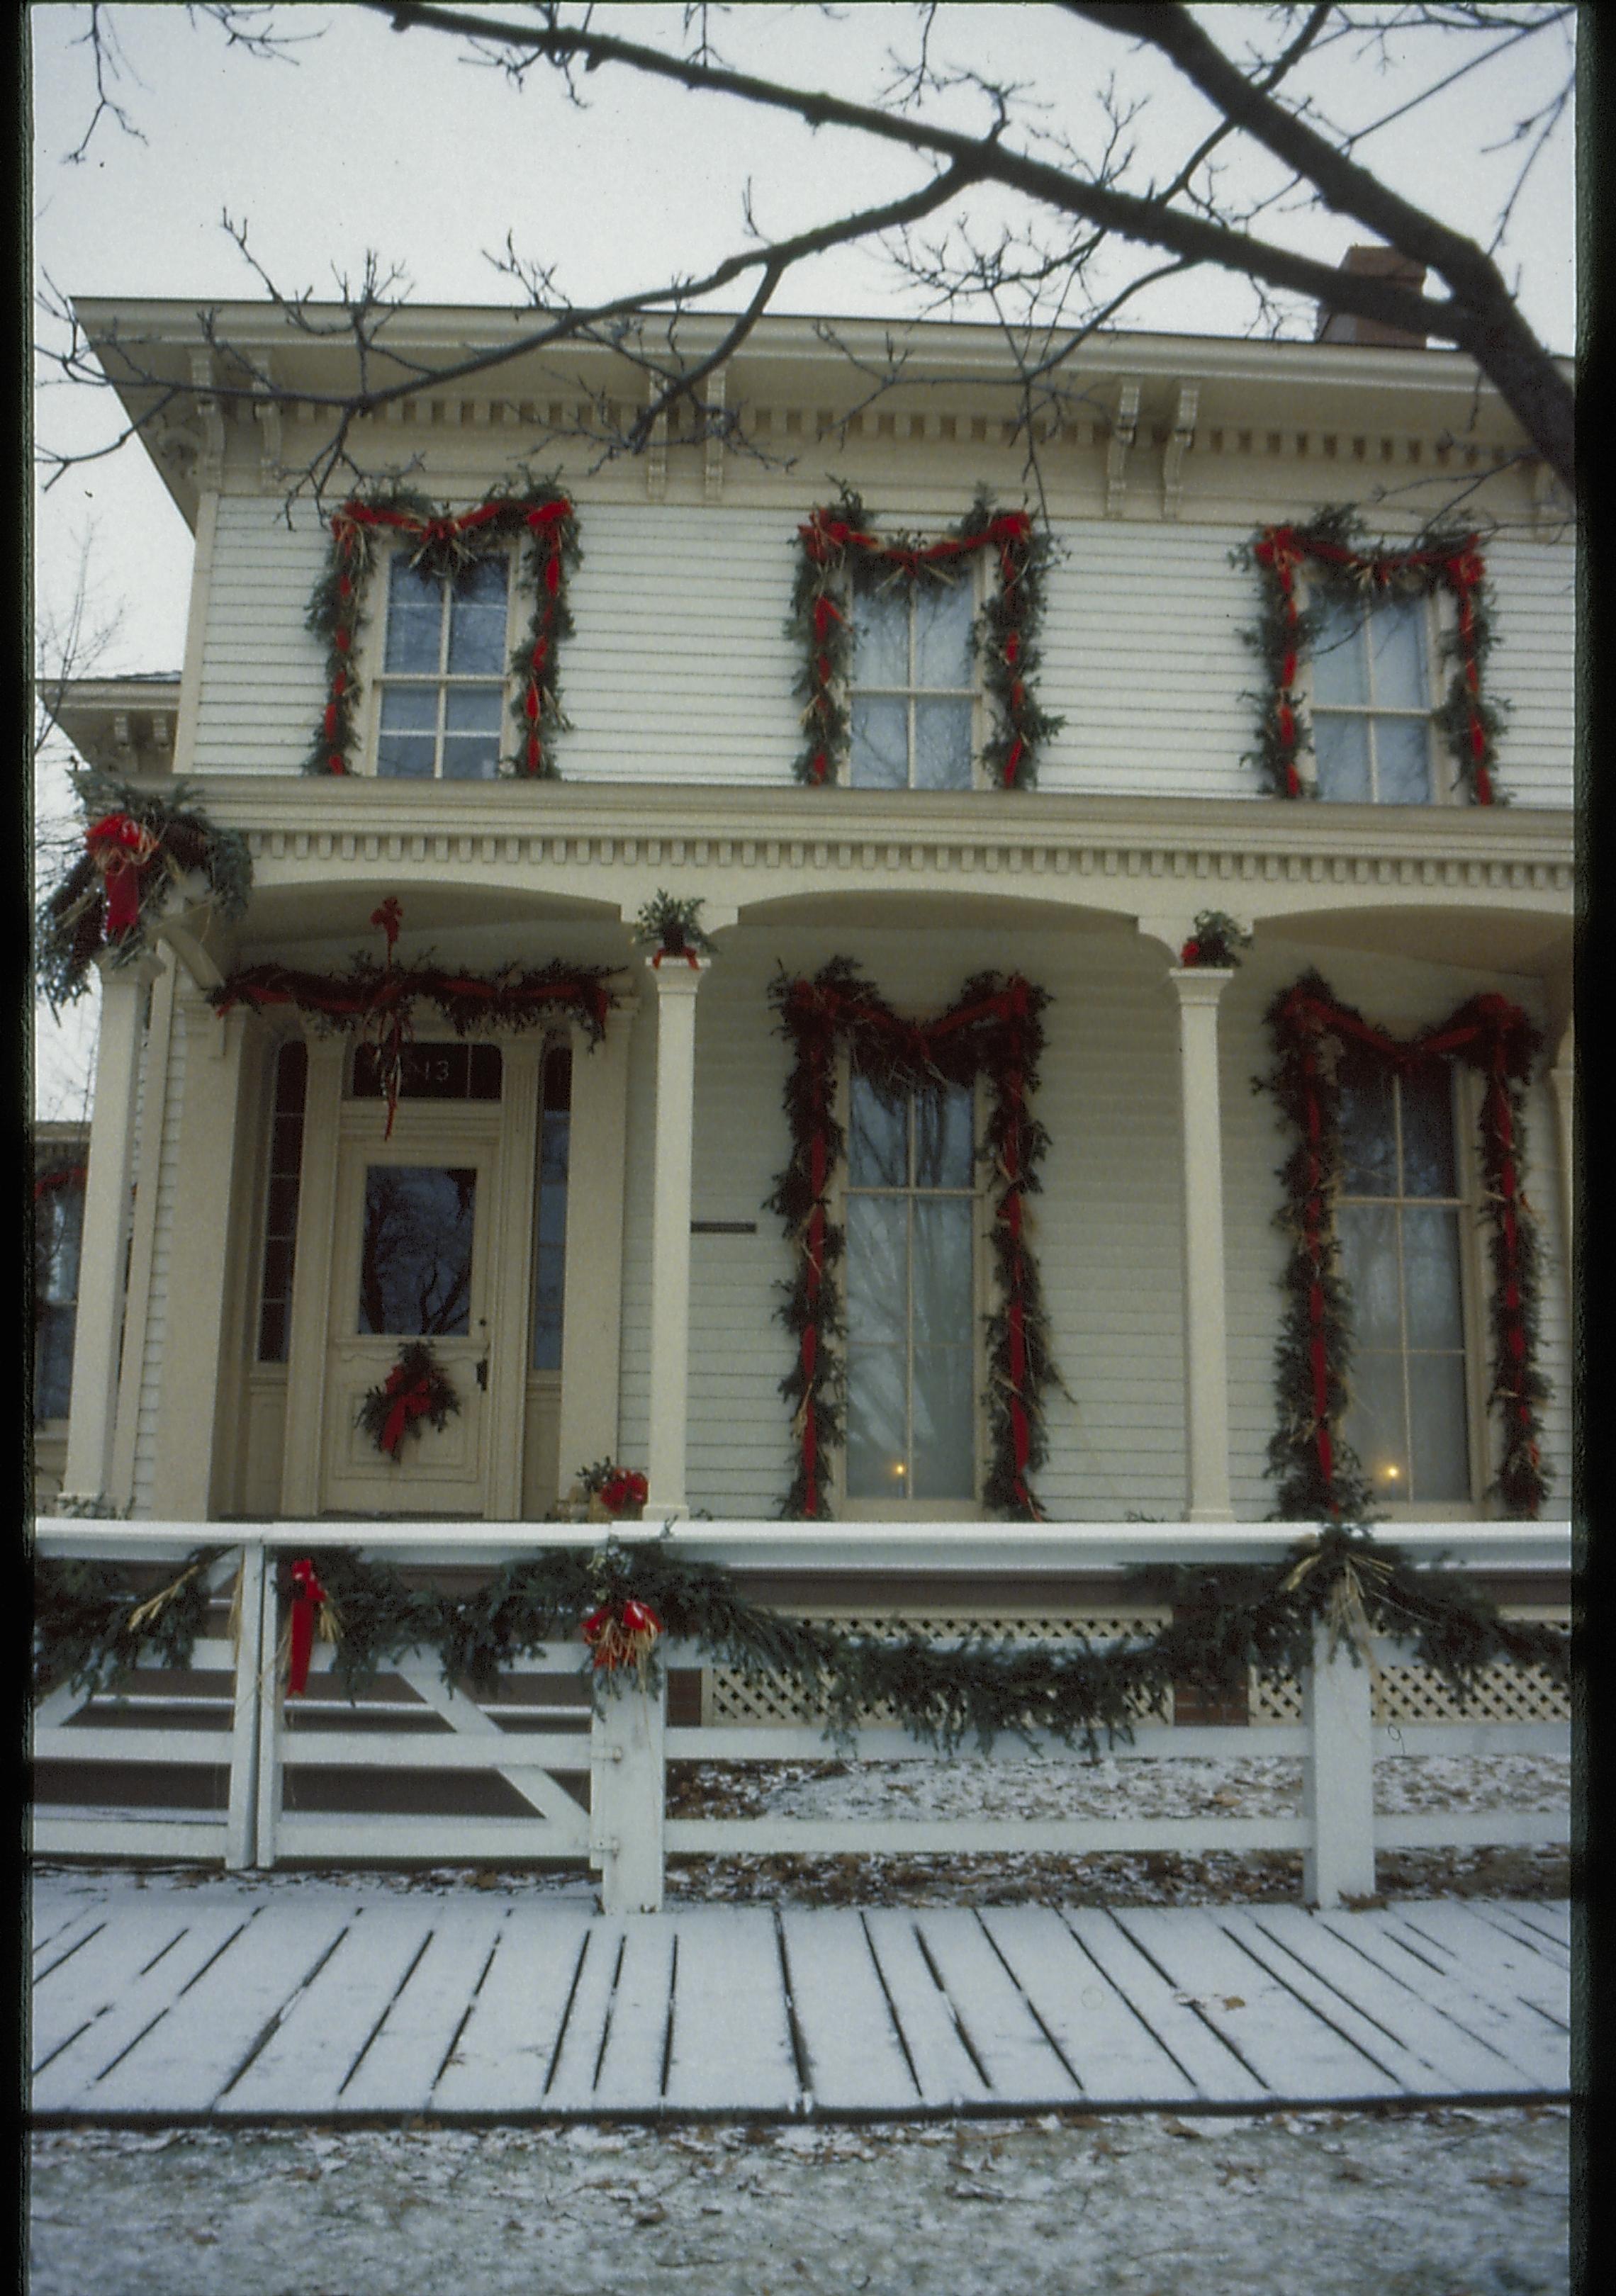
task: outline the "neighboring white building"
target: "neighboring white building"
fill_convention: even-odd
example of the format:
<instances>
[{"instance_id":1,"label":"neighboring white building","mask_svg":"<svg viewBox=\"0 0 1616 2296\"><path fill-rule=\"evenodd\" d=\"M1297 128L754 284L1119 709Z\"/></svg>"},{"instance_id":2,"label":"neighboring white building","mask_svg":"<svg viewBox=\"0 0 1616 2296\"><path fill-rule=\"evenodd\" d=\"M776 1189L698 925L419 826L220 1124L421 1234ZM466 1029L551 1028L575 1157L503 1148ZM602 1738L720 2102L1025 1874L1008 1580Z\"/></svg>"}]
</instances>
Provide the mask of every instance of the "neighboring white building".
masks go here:
<instances>
[{"instance_id":1,"label":"neighboring white building","mask_svg":"<svg viewBox=\"0 0 1616 2296\"><path fill-rule=\"evenodd\" d=\"M143 704L117 755L146 788L176 775L251 848L254 895L237 924L176 906L149 963L106 975L63 1489L169 1521L386 1513L536 1521L603 1457L649 1474L650 1509L773 1517L802 1470L801 1343L776 1313L801 1263L769 1201L794 1146L783 1103L792 1065L769 988L845 957L905 1017L935 1017L979 974L1018 977L1047 996L1035 1114L1049 1142L1026 1213L1060 1384L1047 1386L1037 1501L1054 1521L1258 1519L1269 1513L1287 1255L1277 1171L1295 1144L1255 1078L1274 1065L1265 1013L1310 967L1379 1029L1410 1037L1483 994L1520 1004L1541 1034L1521 1174L1540 1242L1536 1341L1552 1514L1569 1510L1574 616L1570 530L1512 420L1461 355L1407 348L1111 335L1084 348L1071 417L1039 440L1034 499L1005 350L991 329L918 327L900 380L878 398L807 320L764 321L721 378L752 452L669 432L634 460L562 443L572 401L644 403L640 372L603 350L504 365L355 425L354 458L462 513L534 462L571 500L578 533L554 779L480 778L514 739L507 667L535 604L514 543L462 594L408 574L406 530L373 528L347 774L300 770L332 701L327 642L305 623L332 537L284 479L321 437L316 398L354 384L340 335L289 334L266 306L220 312L217 337L259 357L275 395L173 405L145 440L197 539L186 651L166 740L146 683L81 691L61 713L82 744ZM853 1441L816 1445L816 1504L841 1517L981 1515L1005 1404L992 1215L1003 1181L979 1155L990 1095L882 1104L841 1062L833 1083L854 1150L823 1173L853 1328L823 1336L847 1377ZM1496 1275L1481 1225L1478 1078L1442 1067L1440 1091L1388 1084L1382 1140L1334 1209L1358 1291L1359 1382L1348 1426L1388 1514L1484 1516L1499 1458ZM1484 691L1508 708L1490 775L1503 804L1474 803L1431 717L1451 675L1457 594L1439 584L1332 636L1292 685L1337 801L1272 796L1255 764L1265 665L1242 637L1264 614L1263 571L1231 554L1327 504L1353 504L1393 547L1445 507L1481 529L1496 636ZM1038 748L1036 787L992 787L980 761L998 729L968 634L1004 574L991 545L959 559L953 589L896 582L857 604L850 751L802 786L804 644L788 630L806 521L847 485L883 534L945 535L978 497L1048 521L1038 707L1063 722ZM266 964L336 980L385 948L372 917L391 898L403 917L391 963L487 979L509 968L612 967L618 999L594 1049L567 1025L454 1040L422 1004L395 1121L346 1032L322 1033L291 1004L216 1016L207 991ZM187 304L94 302L79 313L132 414L152 406L115 346L180 379L227 382ZM356 1423L414 1318L463 1406L392 1463ZM633 922L658 892L701 902L711 965L647 965ZM422 308L390 330L396 353L496 342L504 314ZM1180 962L1205 910L1255 935L1233 977ZM878 361L888 330L873 322L838 332Z\"/></svg>"}]
</instances>

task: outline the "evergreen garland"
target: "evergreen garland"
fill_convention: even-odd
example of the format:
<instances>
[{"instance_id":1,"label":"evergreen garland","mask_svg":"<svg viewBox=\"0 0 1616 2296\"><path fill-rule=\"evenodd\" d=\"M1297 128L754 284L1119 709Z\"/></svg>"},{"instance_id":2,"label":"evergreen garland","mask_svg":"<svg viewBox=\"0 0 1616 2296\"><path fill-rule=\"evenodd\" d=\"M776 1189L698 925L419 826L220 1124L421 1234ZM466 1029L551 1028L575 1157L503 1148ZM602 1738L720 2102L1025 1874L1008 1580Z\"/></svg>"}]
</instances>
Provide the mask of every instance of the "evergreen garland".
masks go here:
<instances>
[{"instance_id":1,"label":"evergreen garland","mask_svg":"<svg viewBox=\"0 0 1616 2296\"><path fill-rule=\"evenodd\" d=\"M1151 1634L1114 1642L1015 1645L980 1635L946 1644L897 1620L887 1636L868 1636L780 1613L751 1601L728 1568L685 1557L669 1539L548 1552L508 1562L473 1590L450 1593L342 1548L316 1551L307 1563L340 1623L332 1670L350 1699L383 1668L422 1648L438 1654L446 1677L492 1697L509 1671L546 1658L549 1644L572 1642L595 1611L635 1602L652 1607L665 1634L694 1645L705 1663L790 1685L841 1739L885 1707L917 1741L949 1751L971 1738L985 1751L1000 1734L1041 1731L1097 1757L1101 1740L1130 1742L1135 1723L1178 1685L1224 1698L1243 1694L1251 1668L1267 1679L1306 1673L1317 1622L1343 1636L1356 1664L1371 1633L1413 1642L1415 1655L1466 1703L1481 1668L1501 1659L1569 1679L1569 1642L1555 1626L1502 1620L1490 1598L1438 1570L1418 1567L1360 1529L1333 1529L1300 1542L1278 1565L1144 1573L1127 1599L1173 1602L1173 1618ZM63 1681L104 1688L146 1655L183 1669L207 1608L204 1567L220 1550L201 1549L144 1624L127 1572L114 1565L36 1559L35 1698ZM583 1653L585 1675L603 1683Z\"/></svg>"},{"instance_id":2,"label":"evergreen garland","mask_svg":"<svg viewBox=\"0 0 1616 2296\"><path fill-rule=\"evenodd\" d=\"M792 690L802 700L805 746L792 767L798 780L811 787L834 782L850 745L851 721L847 695L854 661L855 636L849 611L851 594L898 580L953 582L969 557L982 550L997 553L999 579L973 625L972 649L981 662L995 722L981 757L999 788L1030 788L1036 778L1037 752L1064 724L1038 707L1035 688L1049 544L1025 512L1000 512L984 490L958 525L932 541L874 533L862 498L844 485L834 504L816 506L799 530L801 546L786 630L802 648L803 664Z\"/></svg>"},{"instance_id":3,"label":"evergreen garland","mask_svg":"<svg viewBox=\"0 0 1616 2296\"><path fill-rule=\"evenodd\" d=\"M534 970L512 965L488 975L431 964L382 965L357 951L346 974L318 974L271 962L241 969L208 994L216 1010L225 1014L239 1004L257 1012L290 1005L334 1029L360 1034L383 1014L406 1021L415 1003L427 1003L462 1037L480 1024L513 1031L537 1026L560 1012L581 1022L591 1044L600 1042L614 997L607 985L613 969L577 965L556 959Z\"/></svg>"},{"instance_id":4,"label":"evergreen garland","mask_svg":"<svg viewBox=\"0 0 1616 2296\"><path fill-rule=\"evenodd\" d=\"M767 1205L780 1216L798 1261L778 1315L796 1341L796 1357L780 1389L793 1409L796 1472L782 1511L786 1517L825 1519L824 1459L844 1439L845 1369L837 1344L845 1335L840 1266L846 1237L830 1218L826 1195L847 1146L834 1113L836 1055L845 1047L853 1068L890 1098L986 1076L994 1093L982 1152L997 1176L991 1237L1000 1300L988 1319L990 1462L983 1491L985 1504L1031 1520L1042 1519L1028 1479L1046 1457L1042 1398L1054 1373L1037 1262L1025 1231L1025 1196L1040 1189L1038 1168L1050 1141L1027 1106L1038 1086L1046 993L1021 979L986 972L967 981L956 1005L929 1023L907 1022L889 1007L849 959L834 959L811 979L779 976L769 994L795 1055L783 1095L792 1152Z\"/></svg>"},{"instance_id":5,"label":"evergreen garland","mask_svg":"<svg viewBox=\"0 0 1616 2296\"><path fill-rule=\"evenodd\" d=\"M1259 746L1242 761L1258 765L1272 795L1292 799L1305 794L1298 755L1312 745L1311 726L1300 708L1295 690L1300 660L1316 645L1323 619L1319 603L1302 609L1297 603L1297 572L1306 565L1308 597L1343 599L1370 607L1377 598L1425 595L1445 587L1455 601L1455 627L1443 635L1442 653L1454 668L1444 698L1431 714L1454 760L1458 783L1479 805L1508 802L1495 785L1497 740L1503 726L1502 707L1483 693L1483 672L1495 641L1491 592L1476 532L1451 527L1432 528L1405 551L1366 544L1362 521L1349 507L1321 507L1306 524L1268 527L1231 554L1232 563L1258 570L1262 579L1262 619L1242 635L1262 660L1267 685L1259 696Z\"/></svg>"},{"instance_id":6,"label":"evergreen garland","mask_svg":"<svg viewBox=\"0 0 1616 2296\"><path fill-rule=\"evenodd\" d=\"M155 791L141 790L114 776L86 769L75 776L77 796L85 814L86 849L40 905L36 920L37 981L56 1012L85 994L95 958L105 951L112 966L126 965L152 947L157 921L175 882L195 871L206 877L210 902L226 921L241 916L248 906L253 873L246 840L239 832L217 828L196 801L196 792L183 783ZM122 890L114 889L113 876L122 877Z\"/></svg>"},{"instance_id":7,"label":"evergreen garland","mask_svg":"<svg viewBox=\"0 0 1616 2296\"><path fill-rule=\"evenodd\" d=\"M522 472L517 488L496 491L466 512L447 513L414 489L396 486L349 499L331 518L328 559L310 596L305 626L324 644L327 703L302 769L311 773L348 775L355 746L360 685L354 665L355 644L366 621L365 588L375 566L378 537L388 531L406 536L410 562L427 575L455 583L480 559L505 551L513 538L523 539L522 578L534 601L526 638L513 652L510 669L517 689L511 707L520 742L516 771L529 777L555 777L556 769L546 743L570 726L561 709L557 654L575 629L567 596L567 580L582 559L571 501L554 484Z\"/></svg>"},{"instance_id":8,"label":"evergreen garland","mask_svg":"<svg viewBox=\"0 0 1616 2296\"><path fill-rule=\"evenodd\" d=\"M1334 1214L1341 1184L1341 1105L1342 1086L1356 1075L1408 1071L1437 1060L1460 1061L1484 1076L1481 1147L1492 1277L1489 1310L1494 1363L1488 1402L1501 1416L1500 1464L1493 1488L1512 1516L1535 1519L1550 1488L1540 1445L1539 1412L1550 1391L1538 1368L1540 1255L1534 1218L1519 1178L1525 1154L1524 1102L1539 1039L1522 1010L1497 994L1472 997L1440 1025L1408 1041L1395 1040L1337 999L1321 975L1311 971L1274 999L1266 1016L1276 1050L1275 1068L1258 1084L1273 1091L1298 1140L1280 1175L1285 1195L1277 1219L1292 1243L1285 1274L1286 1303L1275 1356L1281 1414L1268 1450L1269 1472L1280 1483L1276 1513L1282 1519L1355 1521L1367 1514L1372 1500L1360 1464L1340 1436L1341 1421L1349 1401L1351 1301L1340 1271Z\"/></svg>"}]
</instances>

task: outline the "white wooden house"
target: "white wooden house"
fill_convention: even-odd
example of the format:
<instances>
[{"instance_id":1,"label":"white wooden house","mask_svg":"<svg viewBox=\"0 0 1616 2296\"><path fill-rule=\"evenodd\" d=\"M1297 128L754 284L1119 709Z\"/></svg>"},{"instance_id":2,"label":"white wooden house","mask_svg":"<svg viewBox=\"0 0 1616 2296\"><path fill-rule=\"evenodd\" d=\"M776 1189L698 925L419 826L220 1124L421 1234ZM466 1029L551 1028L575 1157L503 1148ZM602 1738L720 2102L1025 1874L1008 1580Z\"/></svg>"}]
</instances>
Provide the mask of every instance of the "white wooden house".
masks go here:
<instances>
[{"instance_id":1,"label":"white wooden house","mask_svg":"<svg viewBox=\"0 0 1616 2296\"><path fill-rule=\"evenodd\" d=\"M534 606L515 543L460 587L410 573L411 530L371 528L345 773L303 771L332 702L328 643L305 622L332 546L328 523L287 488L355 373L340 331L291 334L267 306L219 312L213 330L257 367L257 397L181 303L86 303L79 314L197 542L184 668L128 729L137 686L78 690L62 722L147 789L179 779L251 849L251 906L232 923L176 897L148 957L105 974L63 1491L166 1522L406 1515L537 1522L603 1458L646 1473L648 1513L772 1519L801 1472L800 1341L777 1316L800 1250L768 1203L794 1147L783 1103L793 1058L769 990L844 958L906 1019L931 1020L987 972L1042 990L1042 1190L1024 1206L1059 1379L1046 1387L1035 1502L1050 1522L1250 1522L1269 1515L1287 1254L1278 1171L1295 1143L1256 1078L1274 1065L1265 1014L1308 971L1388 1036L1412 1038L1482 994L1507 997L1540 1033L1520 1179L1538 1222L1538 1439L1555 1516L1569 1511L1574 575L1567 522L1511 418L1460 355L1407 347L1112 334L1082 351L1073 398L1029 453L1006 352L990 329L918 327L892 386L870 397L886 328L766 320L707 389L739 419L727 447L676 418L640 456L604 460L587 433L644 403L642 372L607 350L568 348L393 400L352 430L354 459L457 515L537 470L570 500L582 557L568 578L554 779L499 769L521 746L506 666ZM848 1442L816 1447L815 1507L843 1521L983 1519L993 1435L996 1174L980 1154L988 1088L884 1103L839 1062L831 1086L854 1148L822 1177L845 1256ZM1340 1209L1358 1309L1359 1381L1346 1423L1386 1520L1486 1519L1501 1456L1493 1300L1477 1128L1484 1082L1461 1065L1434 1095L1388 1086L1381 1143ZM1038 744L1036 785L1008 788L984 761L1004 733L969 634L1004 575L992 546L948 561L956 581L830 593L854 620L849 740L803 784L805 647L788 627L808 523L849 488L879 533L928 540L960 528L979 496L1049 535L1036 702L1061 726ZM1487 699L1507 706L1481 804L1437 726L1464 597L1443 585L1335 621L1287 689L1314 733L1295 752L1300 796L1274 795L1261 771L1263 569L1236 554L1326 504L1357 506L1375 549L1399 550L1438 513L1476 529L1492 601ZM293 1004L217 1014L209 992L254 967L343 978L356 956L484 979L514 969L610 968L612 1003L598 1045L574 1023L456 1039L422 1004L395 1115L352 1032L324 1032ZM387 1457L357 1423L357 1406L423 1332L462 1406ZM504 314L436 308L403 313L388 340L429 365L499 339ZM652 964L632 929L657 894L699 902L711 958ZM1254 936L1237 969L1182 960L1204 911ZM413 1238L389 1265L377 1233L398 1198ZM217 389L162 408L144 374ZM372 921L390 899L402 921L395 949ZM688 322L693 357L718 323Z\"/></svg>"}]
</instances>

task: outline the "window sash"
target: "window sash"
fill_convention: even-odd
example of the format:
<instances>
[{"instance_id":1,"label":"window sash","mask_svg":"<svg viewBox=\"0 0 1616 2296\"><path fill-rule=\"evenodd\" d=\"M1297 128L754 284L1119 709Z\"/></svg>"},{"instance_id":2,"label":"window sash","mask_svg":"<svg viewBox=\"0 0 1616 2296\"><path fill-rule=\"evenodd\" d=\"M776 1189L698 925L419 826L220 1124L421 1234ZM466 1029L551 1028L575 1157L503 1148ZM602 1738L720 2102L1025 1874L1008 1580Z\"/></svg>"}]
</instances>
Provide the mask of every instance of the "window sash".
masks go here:
<instances>
[{"instance_id":1,"label":"window sash","mask_svg":"<svg viewBox=\"0 0 1616 2296\"><path fill-rule=\"evenodd\" d=\"M1312 658L1312 707L1315 764L1320 796L1333 802L1431 803L1439 793L1432 744L1431 601L1421 598L1365 605L1355 612L1330 601ZM1397 684L1417 685L1418 700L1396 698ZM1398 654L1413 676L1403 681L1394 672ZM1383 619L1382 643L1375 643L1375 623Z\"/></svg>"},{"instance_id":2,"label":"window sash","mask_svg":"<svg viewBox=\"0 0 1616 2296\"><path fill-rule=\"evenodd\" d=\"M851 603L855 640L849 689L851 723L849 779L852 786L963 789L972 787L976 730L977 681L970 649L976 607L975 574L967 571L945 593L923 591L912 580L880 592L855 591ZM937 644L927 625L925 601L947 594L964 607L960 678L952 681L932 677ZM896 722L897 705L902 711L904 756L900 764L890 737L885 759L873 734L874 724ZM868 627L875 609L891 612L886 632ZM903 610L902 647L896 643L896 608ZM956 641L945 629L941 636L945 648ZM924 737L928 724L934 730L931 744ZM872 675L861 673L860 653Z\"/></svg>"},{"instance_id":3,"label":"window sash","mask_svg":"<svg viewBox=\"0 0 1616 2296\"><path fill-rule=\"evenodd\" d=\"M373 756L380 778L496 779L507 732L507 699L515 581L513 555L505 551L475 562L471 580L498 569L502 593L498 601L462 591L447 577L436 578L436 626L431 660L426 659L427 585L416 577L411 595L409 562L398 553L390 562L378 662L372 677L376 692Z\"/></svg>"}]
</instances>

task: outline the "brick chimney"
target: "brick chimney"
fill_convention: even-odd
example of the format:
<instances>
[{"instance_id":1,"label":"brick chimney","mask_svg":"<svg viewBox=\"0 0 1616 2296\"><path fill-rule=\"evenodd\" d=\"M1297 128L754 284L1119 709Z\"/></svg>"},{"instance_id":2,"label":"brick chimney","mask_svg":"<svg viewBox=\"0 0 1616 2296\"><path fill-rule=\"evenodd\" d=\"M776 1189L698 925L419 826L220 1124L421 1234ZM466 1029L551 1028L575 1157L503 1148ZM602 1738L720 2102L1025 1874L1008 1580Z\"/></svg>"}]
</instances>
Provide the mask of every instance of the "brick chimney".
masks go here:
<instances>
[{"instance_id":1,"label":"brick chimney","mask_svg":"<svg viewBox=\"0 0 1616 2296\"><path fill-rule=\"evenodd\" d=\"M1327 342L1354 343L1394 348L1425 348L1426 338L1366 317L1329 310L1320 305L1316 340ZM1381 245L1365 245L1349 248L1340 267L1348 273L1390 279L1417 292L1423 291L1425 268L1392 248Z\"/></svg>"}]
</instances>

